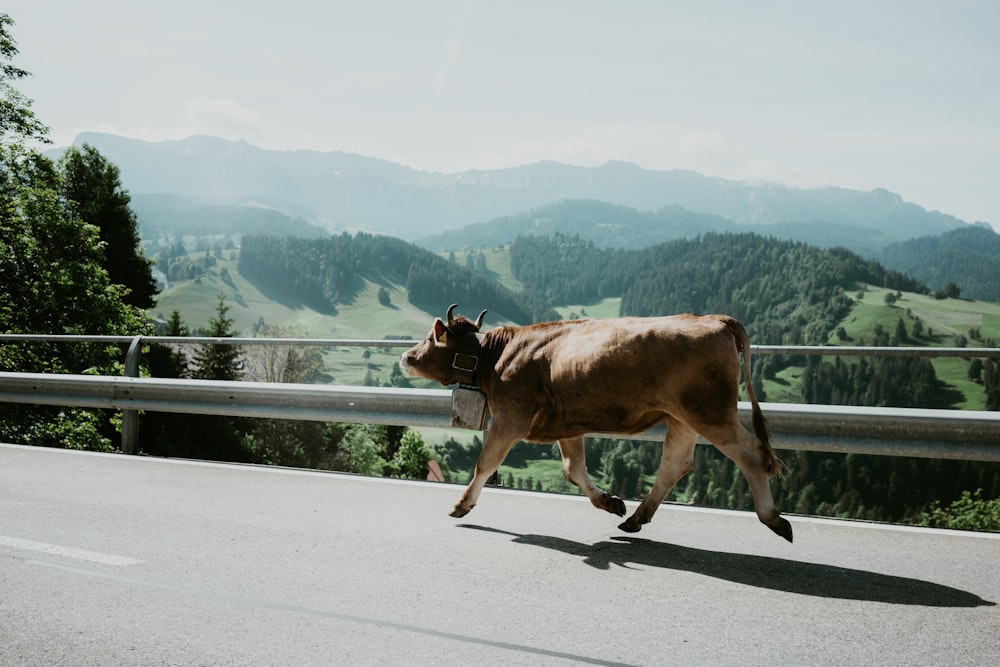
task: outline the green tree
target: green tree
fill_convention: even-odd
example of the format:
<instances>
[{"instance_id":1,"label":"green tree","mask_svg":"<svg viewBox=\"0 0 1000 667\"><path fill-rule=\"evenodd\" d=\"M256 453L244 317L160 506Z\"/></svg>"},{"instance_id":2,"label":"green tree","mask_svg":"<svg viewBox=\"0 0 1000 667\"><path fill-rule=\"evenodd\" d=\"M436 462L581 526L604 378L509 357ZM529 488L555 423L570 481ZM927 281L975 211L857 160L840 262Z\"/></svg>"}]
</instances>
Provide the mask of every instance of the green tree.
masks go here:
<instances>
[{"instance_id":1,"label":"green tree","mask_svg":"<svg viewBox=\"0 0 1000 667\"><path fill-rule=\"evenodd\" d=\"M978 488L974 494L966 490L959 499L953 502L947 507L942 507L940 503L936 501L922 514L921 523L926 526L964 530L987 531L1000 531L1000 498L989 500L983 498L983 490Z\"/></svg>"},{"instance_id":2,"label":"green tree","mask_svg":"<svg viewBox=\"0 0 1000 667\"><path fill-rule=\"evenodd\" d=\"M393 473L403 478L420 479L426 479L428 470L428 464L430 460L436 458L424 442L419 434L408 429L401 438L400 447L391 460Z\"/></svg>"},{"instance_id":3,"label":"green tree","mask_svg":"<svg viewBox=\"0 0 1000 667\"><path fill-rule=\"evenodd\" d=\"M28 76L28 72L14 65L12 61L18 52L16 43L8 29L14 22L8 14L0 12L0 141L3 145L14 144L22 144L29 139L49 143L48 129L35 115L32 109L32 101L27 98L14 87L13 83Z\"/></svg>"},{"instance_id":4,"label":"green tree","mask_svg":"<svg viewBox=\"0 0 1000 667\"><path fill-rule=\"evenodd\" d=\"M188 327L183 322L179 310L175 309L171 312L170 318L167 321L166 328L164 332L164 336L172 336L176 337L181 336L188 336L190 332Z\"/></svg>"},{"instance_id":5,"label":"green tree","mask_svg":"<svg viewBox=\"0 0 1000 667\"><path fill-rule=\"evenodd\" d=\"M204 343L195 352L195 366L194 377L199 379L236 381L243 375L244 369L241 346L233 344ZM216 338L234 337L238 334L233 329L234 320L228 317L229 307L225 302L225 293L220 293L215 316L209 320L206 336Z\"/></svg>"},{"instance_id":6,"label":"green tree","mask_svg":"<svg viewBox=\"0 0 1000 667\"><path fill-rule=\"evenodd\" d=\"M381 456L378 445L371 436L368 430L362 427L354 427L347 430L339 443L338 451L330 468L336 470L372 476L382 476L389 466L388 462Z\"/></svg>"},{"instance_id":7,"label":"green tree","mask_svg":"<svg viewBox=\"0 0 1000 667\"><path fill-rule=\"evenodd\" d=\"M176 442L175 455L204 459L241 462L261 462L266 459L258 441L248 436L251 430L249 420L212 415L192 415L189 423L190 431ZM244 371L241 346L216 343L204 343L195 350L192 376L197 379L231 381L239 380ZM237 335L233 328L234 321L228 317L229 306L225 302L225 295L220 293L215 317L210 318L207 336L215 338L228 338Z\"/></svg>"},{"instance_id":8,"label":"green tree","mask_svg":"<svg viewBox=\"0 0 1000 667\"><path fill-rule=\"evenodd\" d=\"M130 291L124 297L127 303L142 308L153 307L156 287L151 270L152 263L145 256L140 244L137 219L130 207L130 195L121 185L119 169L90 145L84 144L82 148L70 147L57 164L62 178L61 193L75 216L99 229L105 260L104 265L113 283L123 285Z\"/></svg>"}]
</instances>

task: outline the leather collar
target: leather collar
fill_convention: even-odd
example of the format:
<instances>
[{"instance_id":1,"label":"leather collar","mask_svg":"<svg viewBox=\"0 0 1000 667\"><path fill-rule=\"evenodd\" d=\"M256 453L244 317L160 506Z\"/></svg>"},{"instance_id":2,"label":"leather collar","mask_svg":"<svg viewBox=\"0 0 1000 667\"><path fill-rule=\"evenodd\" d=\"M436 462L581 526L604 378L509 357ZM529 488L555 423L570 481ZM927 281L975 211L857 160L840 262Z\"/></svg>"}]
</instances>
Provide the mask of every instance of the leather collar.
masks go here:
<instances>
[{"instance_id":1,"label":"leather collar","mask_svg":"<svg viewBox=\"0 0 1000 667\"><path fill-rule=\"evenodd\" d=\"M453 359L452 366L455 376L460 384L476 386L475 377L482 361L480 355L482 350L481 345L483 334L467 334L463 339Z\"/></svg>"}]
</instances>

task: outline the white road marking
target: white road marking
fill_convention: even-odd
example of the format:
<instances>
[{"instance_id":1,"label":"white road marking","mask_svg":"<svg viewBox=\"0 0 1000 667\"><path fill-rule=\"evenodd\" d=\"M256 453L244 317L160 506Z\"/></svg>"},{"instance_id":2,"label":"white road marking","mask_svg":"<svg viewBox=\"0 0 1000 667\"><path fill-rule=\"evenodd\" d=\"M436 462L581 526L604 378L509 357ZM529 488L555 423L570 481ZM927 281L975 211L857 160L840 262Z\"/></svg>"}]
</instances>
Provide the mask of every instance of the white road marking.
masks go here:
<instances>
[{"instance_id":1,"label":"white road marking","mask_svg":"<svg viewBox=\"0 0 1000 667\"><path fill-rule=\"evenodd\" d=\"M138 564L144 561L120 555L109 554L64 546L32 541L19 538L0 535L0 546L4 546L79 560L118 566L125 566Z\"/></svg>"}]
</instances>

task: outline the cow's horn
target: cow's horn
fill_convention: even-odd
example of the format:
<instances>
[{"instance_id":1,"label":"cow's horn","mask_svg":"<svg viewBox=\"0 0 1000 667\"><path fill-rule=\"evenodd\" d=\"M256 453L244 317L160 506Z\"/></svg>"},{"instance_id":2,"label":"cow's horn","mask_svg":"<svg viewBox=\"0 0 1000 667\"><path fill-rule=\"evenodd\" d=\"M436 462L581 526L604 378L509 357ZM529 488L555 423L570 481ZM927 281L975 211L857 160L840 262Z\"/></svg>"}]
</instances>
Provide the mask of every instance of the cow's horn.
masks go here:
<instances>
[{"instance_id":1,"label":"cow's horn","mask_svg":"<svg viewBox=\"0 0 1000 667\"><path fill-rule=\"evenodd\" d=\"M450 327L453 322L453 312L455 308L456 308L458 304L452 304L448 309L446 315L446 319Z\"/></svg>"},{"instance_id":2,"label":"cow's horn","mask_svg":"<svg viewBox=\"0 0 1000 667\"><path fill-rule=\"evenodd\" d=\"M476 329L480 329L482 325L485 314L486 315L487 311L485 308L479 315L475 323Z\"/></svg>"}]
</instances>

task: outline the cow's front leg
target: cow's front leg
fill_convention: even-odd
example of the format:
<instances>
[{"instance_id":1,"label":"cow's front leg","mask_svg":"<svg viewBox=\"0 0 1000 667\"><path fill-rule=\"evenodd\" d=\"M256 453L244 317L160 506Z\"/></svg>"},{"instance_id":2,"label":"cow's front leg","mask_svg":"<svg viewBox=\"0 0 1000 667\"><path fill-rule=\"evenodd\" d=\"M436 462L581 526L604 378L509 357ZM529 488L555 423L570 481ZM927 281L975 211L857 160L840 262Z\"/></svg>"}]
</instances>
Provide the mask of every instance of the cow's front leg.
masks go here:
<instances>
[{"instance_id":1,"label":"cow's front leg","mask_svg":"<svg viewBox=\"0 0 1000 667\"><path fill-rule=\"evenodd\" d=\"M458 518L462 517L469 513L476 504L480 494L489 479L497 470L519 438L519 434L508 429L494 419L493 427L486 434L483 446L474 471L473 477L462 496L459 502L455 504L450 516Z\"/></svg>"},{"instance_id":2,"label":"cow's front leg","mask_svg":"<svg viewBox=\"0 0 1000 667\"><path fill-rule=\"evenodd\" d=\"M588 497L594 506L620 516L624 516L626 511L625 505L622 499L603 491L592 482L587 471L583 436L563 439L558 441L561 454L564 473L568 480L580 488Z\"/></svg>"}]
</instances>

